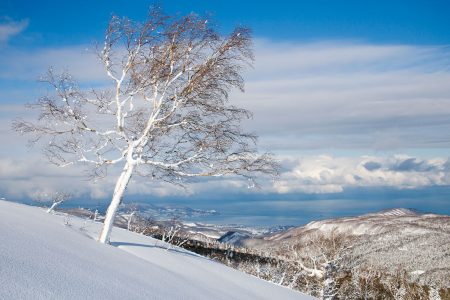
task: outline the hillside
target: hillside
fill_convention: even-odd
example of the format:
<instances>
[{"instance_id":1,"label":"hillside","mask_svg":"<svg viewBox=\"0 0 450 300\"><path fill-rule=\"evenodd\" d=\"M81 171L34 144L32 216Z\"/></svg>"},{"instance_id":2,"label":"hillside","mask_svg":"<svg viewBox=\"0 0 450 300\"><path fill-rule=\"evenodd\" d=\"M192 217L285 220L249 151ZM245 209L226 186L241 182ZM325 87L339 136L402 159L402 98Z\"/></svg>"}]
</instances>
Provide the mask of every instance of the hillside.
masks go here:
<instances>
[{"instance_id":1,"label":"hillside","mask_svg":"<svg viewBox=\"0 0 450 300\"><path fill-rule=\"evenodd\" d=\"M432 286L446 289L450 288L450 224L450 216L431 214L422 214L412 210L402 208L389 210L359 216L315 221L301 227L292 228L286 231L259 238L248 239L240 242L246 245L267 251L271 253L282 253L281 255L288 258L312 255L319 255L328 251L326 241L338 240L341 244L332 255L338 255L340 260L345 262L345 268L353 270L375 270L396 276L400 272L404 272L409 281L425 286Z\"/></svg>"},{"instance_id":2,"label":"hillside","mask_svg":"<svg viewBox=\"0 0 450 300\"><path fill-rule=\"evenodd\" d=\"M62 214L49 215L40 209L4 201L0 201L0 235L2 240L0 244L0 299L7 299L314 299L294 291L250 276L179 248L171 248L165 243L118 228L113 229L111 245L103 245L95 241L101 224Z\"/></svg>"},{"instance_id":3,"label":"hillside","mask_svg":"<svg viewBox=\"0 0 450 300\"><path fill-rule=\"evenodd\" d=\"M338 218L311 222L304 226L264 233L253 233L239 229L227 231L219 240L220 244L207 243L201 253L247 273L300 291L318 297L337 295L341 299L392 299L450 299L450 216L433 214L424 214L417 211L403 208L397 208L359 216ZM223 249L231 249L233 255L231 259Z\"/></svg>"}]
</instances>

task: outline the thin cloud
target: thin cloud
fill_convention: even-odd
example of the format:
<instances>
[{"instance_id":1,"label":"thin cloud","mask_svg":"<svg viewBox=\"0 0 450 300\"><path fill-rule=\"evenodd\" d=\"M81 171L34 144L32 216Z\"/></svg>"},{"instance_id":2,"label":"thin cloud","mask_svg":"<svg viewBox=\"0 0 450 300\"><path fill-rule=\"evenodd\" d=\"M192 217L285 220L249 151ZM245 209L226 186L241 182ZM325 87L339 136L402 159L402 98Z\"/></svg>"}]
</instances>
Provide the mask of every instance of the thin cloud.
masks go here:
<instances>
[{"instance_id":1,"label":"thin cloud","mask_svg":"<svg viewBox=\"0 0 450 300\"><path fill-rule=\"evenodd\" d=\"M93 48L85 45L77 45L79 46L54 48L28 49L9 49L0 59L0 63L3 67L0 71L0 79L5 79L11 81L23 81L34 82L44 74L51 67L58 71L68 70L78 81L91 85L95 85L108 79L101 64Z\"/></svg>"},{"instance_id":2,"label":"thin cloud","mask_svg":"<svg viewBox=\"0 0 450 300\"><path fill-rule=\"evenodd\" d=\"M236 94L234 98L242 105L254 112L254 118L247 126L261 135L261 143L265 148L280 151L335 149L359 149L363 151L384 150L401 150L415 148L448 148L450 144L450 121L448 117L450 110L450 51L448 47L437 46L381 45L335 42L307 44L276 43L264 41L256 45L256 65L254 71L249 71L245 94Z\"/></svg>"},{"instance_id":3,"label":"thin cloud","mask_svg":"<svg viewBox=\"0 0 450 300\"><path fill-rule=\"evenodd\" d=\"M27 20L14 21L8 18L4 18L4 20L0 25L0 44L5 44L13 37L19 34L25 30L28 27L29 21Z\"/></svg>"}]
</instances>

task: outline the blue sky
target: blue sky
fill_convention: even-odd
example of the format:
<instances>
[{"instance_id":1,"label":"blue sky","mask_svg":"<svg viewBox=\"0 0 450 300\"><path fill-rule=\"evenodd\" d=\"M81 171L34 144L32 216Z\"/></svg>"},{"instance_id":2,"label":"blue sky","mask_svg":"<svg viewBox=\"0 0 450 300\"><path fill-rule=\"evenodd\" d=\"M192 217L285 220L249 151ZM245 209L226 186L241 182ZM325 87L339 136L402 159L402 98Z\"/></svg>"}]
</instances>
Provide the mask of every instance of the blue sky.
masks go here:
<instances>
[{"instance_id":1,"label":"blue sky","mask_svg":"<svg viewBox=\"0 0 450 300\"><path fill-rule=\"evenodd\" d=\"M187 192L163 185L145 183L137 179L129 185L128 199L147 199L149 195L162 201L184 202L198 207L214 191L216 204L225 211L233 212L231 197L239 202L249 198L266 203L272 199L280 218L289 213L297 199L298 220L331 215L320 200L315 209L303 209L304 199L316 199L318 194L335 203L331 214L338 215L358 213L400 205L429 211L450 213L450 201L447 190L450 185L450 31L450 1L160 1L167 12L210 14L214 24L225 34L238 25L250 26L254 32L256 61L254 69L246 72L246 94L232 94L232 102L255 112L255 118L244 126L260 135L260 148L275 153L282 163L283 171L277 182L265 182L261 190L248 190L245 182L208 180L192 184ZM22 107L46 92L46 88L35 81L49 66L70 70L83 86L103 86L107 83L102 69L93 55L94 42L101 42L105 28L112 13L138 20L145 18L150 1L39 1L3 0L0 5L0 134L3 141L0 151L0 195L13 199L31 199L38 193L54 191L64 186L73 191L81 200L106 201L111 193L114 175L100 183L87 182L80 169L60 170L47 164L37 150L25 148L26 140L10 132L11 121L18 116L34 117ZM416 199L420 196L427 200L422 203ZM300 211L310 212L306 218Z\"/></svg>"},{"instance_id":2,"label":"blue sky","mask_svg":"<svg viewBox=\"0 0 450 300\"><path fill-rule=\"evenodd\" d=\"M187 1L178 0L174 1L159 1L169 13L188 13L192 11L199 13L210 13L225 31L237 25L242 24L252 27L256 36L274 39L288 40L359 39L372 42L420 44L450 44L450 35L448 31L450 24L448 16L450 5L449 1L311 1L239 1L235 0L223 1L207 1L203 0ZM150 1L81 1L39 1L39 6L35 2L19 0L4 0L0 6L0 14L16 20L28 19L30 23L26 31L28 36L13 42L19 44L31 46L39 45L88 43L99 38L103 32L111 13L128 16L134 19L143 19Z\"/></svg>"}]
</instances>

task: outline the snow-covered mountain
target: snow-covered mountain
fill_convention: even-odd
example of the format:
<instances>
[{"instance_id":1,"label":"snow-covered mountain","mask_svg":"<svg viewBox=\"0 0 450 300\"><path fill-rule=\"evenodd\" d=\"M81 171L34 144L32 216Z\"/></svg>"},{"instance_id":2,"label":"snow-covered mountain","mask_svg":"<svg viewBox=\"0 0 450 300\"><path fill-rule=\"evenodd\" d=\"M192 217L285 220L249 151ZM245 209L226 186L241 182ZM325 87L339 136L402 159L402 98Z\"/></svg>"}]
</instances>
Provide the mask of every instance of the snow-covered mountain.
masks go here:
<instances>
[{"instance_id":1,"label":"snow-covered mountain","mask_svg":"<svg viewBox=\"0 0 450 300\"><path fill-rule=\"evenodd\" d=\"M399 208L358 216L324 220L311 222L304 226L292 228L285 231L262 237L239 241L247 246L274 252L280 251L281 247L290 248L307 243L318 236L332 237L334 235L341 235L350 241L344 254L351 265L346 267L377 269L393 273L399 271L406 271L414 281L424 285L445 287L450 288L450 216L431 214L423 214L409 209Z\"/></svg>"},{"instance_id":2,"label":"snow-covered mountain","mask_svg":"<svg viewBox=\"0 0 450 300\"><path fill-rule=\"evenodd\" d=\"M231 244L235 245L240 246L242 245L241 241L242 241L249 238L249 235L240 232L234 231L229 231L226 233L217 240L222 243Z\"/></svg>"},{"instance_id":3,"label":"snow-covered mountain","mask_svg":"<svg viewBox=\"0 0 450 300\"><path fill-rule=\"evenodd\" d=\"M332 231L353 235L376 235L395 230L401 231L403 234L407 232L421 234L438 231L442 229L449 229L450 225L448 224L449 216L445 216L433 214L422 214L414 210L402 208L396 208L354 217L347 217L317 221L313 221L304 226L292 228L286 231L277 233L276 234L264 237L264 241L281 241L293 238L300 238L305 237L314 232L319 231L323 233L328 233ZM441 228L442 225L446 228ZM442 223L443 220L447 222Z\"/></svg>"},{"instance_id":4,"label":"snow-covered mountain","mask_svg":"<svg viewBox=\"0 0 450 300\"><path fill-rule=\"evenodd\" d=\"M99 223L59 213L47 214L39 208L4 201L0 201L0 236L2 240L0 244L0 299L314 299L308 296L245 274L180 248L174 247L157 240L114 227L110 245L104 245L95 241L101 227Z\"/></svg>"}]
</instances>

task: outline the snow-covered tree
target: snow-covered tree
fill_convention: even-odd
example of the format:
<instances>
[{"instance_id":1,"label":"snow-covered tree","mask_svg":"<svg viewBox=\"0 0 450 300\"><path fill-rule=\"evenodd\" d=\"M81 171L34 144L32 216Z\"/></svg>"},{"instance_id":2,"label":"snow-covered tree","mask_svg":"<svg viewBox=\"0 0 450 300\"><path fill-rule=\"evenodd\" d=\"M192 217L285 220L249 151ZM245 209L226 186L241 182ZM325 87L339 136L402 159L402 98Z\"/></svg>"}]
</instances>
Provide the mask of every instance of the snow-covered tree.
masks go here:
<instances>
[{"instance_id":1,"label":"snow-covered tree","mask_svg":"<svg viewBox=\"0 0 450 300\"><path fill-rule=\"evenodd\" d=\"M49 213L53 212L55 208L72 197L73 196L69 193L65 192L56 192L48 194L46 193L39 194L36 196L34 200L38 202L47 203L51 203L49 208L48 208L46 212Z\"/></svg>"},{"instance_id":2,"label":"snow-covered tree","mask_svg":"<svg viewBox=\"0 0 450 300\"><path fill-rule=\"evenodd\" d=\"M127 229L129 232L131 229L131 225L133 218L136 213L136 211L132 211L128 216Z\"/></svg>"},{"instance_id":3,"label":"snow-covered tree","mask_svg":"<svg viewBox=\"0 0 450 300\"><path fill-rule=\"evenodd\" d=\"M323 279L322 299L327 300L332 300L337 299L338 288L336 280L337 266L337 264L333 261L328 261L324 268Z\"/></svg>"},{"instance_id":4,"label":"snow-covered tree","mask_svg":"<svg viewBox=\"0 0 450 300\"><path fill-rule=\"evenodd\" d=\"M42 142L46 155L51 162L62 167L79 163L92 165L96 176L105 176L108 166L119 165L121 172L116 182L99 239L103 244L108 242L114 219L128 183L134 174L179 185L194 177L236 175L242 176L253 182L253 176L258 173L275 175L277 166L268 154L256 154L256 135L241 130L240 122L252 116L249 111L228 104L229 93L236 88L243 91L244 81L241 74L244 68L252 64L253 58L250 31L246 28L237 28L229 35L225 37L217 33L207 20L193 14L180 17L167 16L159 9L151 9L145 22L140 23L124 18L112 17L98 54L111 84L110 88L89 90L81 88L69 73L56 74L51 68L43 80L52 86L54 93L43 97L30 106L41 112L37 122L18 120L13 125L18 132L31 134L33 142Z\"/></svg>"}]
</instances>

